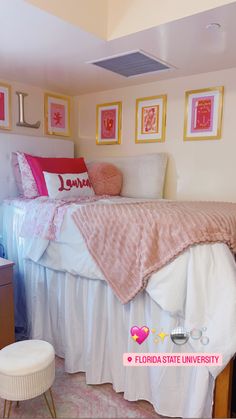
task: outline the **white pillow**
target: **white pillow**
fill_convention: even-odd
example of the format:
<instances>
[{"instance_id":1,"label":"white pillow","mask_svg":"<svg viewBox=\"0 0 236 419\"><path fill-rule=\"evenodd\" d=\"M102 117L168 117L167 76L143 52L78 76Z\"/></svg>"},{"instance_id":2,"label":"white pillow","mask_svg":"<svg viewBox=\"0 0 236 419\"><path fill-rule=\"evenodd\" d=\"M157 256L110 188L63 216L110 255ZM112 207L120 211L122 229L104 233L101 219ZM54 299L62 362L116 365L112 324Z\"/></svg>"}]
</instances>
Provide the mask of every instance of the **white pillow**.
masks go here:
<instances>
[{"instance_id":1,"label":"white pillow","mask_svg":"<svg viewBox=\"0 0 236 419\"><path fill-rule=\"evenodd\" d=\"M139 198L156 199L161 199L163 196L163 192L166 168L167 164L167 154L163 153L155 153L128 157L112 157L100 158L97 160L111 163L120 169L123 175L123 183L120 195L127 197Z\"/></svg>"},{"instance_id":2,"label":"white pillow","mask_svg":"<svg viewBox=\"0 0 236 419\"><path fill-rule=\"evenodd\" d=\"M45 172L43 172L48 192L49 197L52 198L58 199L72 197L79 197L92 196L95 194L88 176L87 172L76 174L60 174Z\"/></svg>"}]
</instances>

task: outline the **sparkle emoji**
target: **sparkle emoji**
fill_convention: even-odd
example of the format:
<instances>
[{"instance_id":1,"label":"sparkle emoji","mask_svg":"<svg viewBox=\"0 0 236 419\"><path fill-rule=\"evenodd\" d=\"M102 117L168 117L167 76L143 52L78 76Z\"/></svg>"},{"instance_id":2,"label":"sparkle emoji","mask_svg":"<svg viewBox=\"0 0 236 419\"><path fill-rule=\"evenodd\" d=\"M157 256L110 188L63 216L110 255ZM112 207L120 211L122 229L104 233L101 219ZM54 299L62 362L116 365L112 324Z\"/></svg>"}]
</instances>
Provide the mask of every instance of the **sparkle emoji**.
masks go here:
<instances>
[{"instance_id":1,"label":"sparkle emoji","mask_svg":"<svg viewBox=\"0 0 236 419\"><path fill-rule=\"evenodd\" d=\"M168 336L169 336L169 335L162 331L158 334L158 335L162 342L163 343L165 338Z\"/></svg>"}]
</instances>

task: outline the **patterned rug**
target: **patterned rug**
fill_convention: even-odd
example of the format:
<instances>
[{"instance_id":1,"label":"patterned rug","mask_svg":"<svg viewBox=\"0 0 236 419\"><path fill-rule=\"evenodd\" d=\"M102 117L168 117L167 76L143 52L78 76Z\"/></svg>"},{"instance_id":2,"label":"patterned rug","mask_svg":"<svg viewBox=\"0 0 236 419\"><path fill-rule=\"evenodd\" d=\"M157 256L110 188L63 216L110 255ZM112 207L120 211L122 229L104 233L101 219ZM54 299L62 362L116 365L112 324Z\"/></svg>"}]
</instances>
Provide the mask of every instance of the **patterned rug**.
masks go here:
<instances>
[{"instance_id":1,"label":"patterned rug","mask_svg":"<svg viewBox=\"0 0 236 419\"><path fill-rule=\"evenodd\" d=\"M64 372L64 360L56 358L56 378L52 388L57 414L57 418L160 418L154 410L151 404L145 401L130 402L123 399L123 393L116 393L113 389L111 384L95 385L86 385L84 373L69 374ZM20 402L19 407L13 403L10 418L46 418L50 417L43 395L31 400ZM3 408L3 400L0 398L0 417L2 416Z\"/></svg>"}]
</instances>

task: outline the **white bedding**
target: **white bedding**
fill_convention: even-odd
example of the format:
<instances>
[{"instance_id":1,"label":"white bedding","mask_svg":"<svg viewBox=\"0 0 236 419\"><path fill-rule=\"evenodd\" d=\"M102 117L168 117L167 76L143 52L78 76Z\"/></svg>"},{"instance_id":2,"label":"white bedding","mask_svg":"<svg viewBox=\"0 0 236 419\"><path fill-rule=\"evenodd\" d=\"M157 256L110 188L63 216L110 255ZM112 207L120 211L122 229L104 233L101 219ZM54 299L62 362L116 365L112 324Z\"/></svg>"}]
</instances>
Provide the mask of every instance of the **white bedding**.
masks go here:
<instances>
[{"instance_id":1,"label":"white bedding","mask_svg":"<svg viewBox=\"0 0 236 419\"><path fill-rule=\"evenodd\" d=\"M38 239L19 239L20 228L24 215L21 210L5 205L4 215L5 241L7 245L8 257L19 261L19 269L26 287L32 337L47 339L54 344L57 354L64 357L67 372L86 371L87 383L112 382L116 391L124 391L127 400L135 400L142 398L149 400L160 414L171 416L196 417L209 417L211 413L213 379L223 368L236 351L236 270L233 256L225 244L219 244L193 246L150 278L146 291L141 292L134 300L124 306L119 302L105 282L102 274L88 252L82 238L73 223L69 213L75 209L75 204L70 208L65 217L59 239L55 242ZM122 352L175 352L180 351L187 352L217 352L223 354L223 367L147 367L131 368L122 366ZM189 331L194 328L206 328L205 334L209 337L208 345L203 346L199 340L190 339L186 345L177 347L170 339L156 345L151 337L140 347L131 339L129 331L132 325L145 325L151 328L164 329L167 333L178 325L182 325Z\"/></svg>"},{"instance_id":2,"label":"white bedding","mask_svg":"<svg viewBox=\"0 0 236 419\"><path fill-rule=\"evenodd\" d=\"M104 280L104 276L96 263L90 254L83 238L75 224L71 216L79 204L71 204L68 210L66 211L59 237L58 237L56 241L51 241L35 237L28 238L25 241L25 256L32 260L50 268L72 273L80 275L90 279L96 278L99 279ZM147 199L124 198L120 197L112 197L109 199L103 199L102 202L108 204L112 204L122 202L126 203L131 202L136 202L147 201Z\"/></svg>"}]
</instances>

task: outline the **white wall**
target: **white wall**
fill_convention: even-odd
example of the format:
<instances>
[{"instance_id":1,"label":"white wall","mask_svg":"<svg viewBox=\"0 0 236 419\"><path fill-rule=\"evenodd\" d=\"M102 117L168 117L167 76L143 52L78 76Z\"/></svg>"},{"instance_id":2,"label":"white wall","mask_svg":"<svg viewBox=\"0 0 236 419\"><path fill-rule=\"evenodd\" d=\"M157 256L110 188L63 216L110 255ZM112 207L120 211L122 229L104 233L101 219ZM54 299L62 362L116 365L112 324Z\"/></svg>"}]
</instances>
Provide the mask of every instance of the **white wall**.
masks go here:
<instances>
[{"instance_id":1,"label":"white wall","mask_svg":"<svg viewBox=\"0 0 236 419\"><path fill-rule=\"evenodd\" d=\"M165 197L176 199L221 200L236 201L236 188L235 184L236 176L236 135L235 131L236 115L236 68L227 70L146 84L85 95L75 98L75 112L78 125L76 129L77 133L76 144L77 155L94 158L104 156L116 156L133 155L156 152L169 152L169 160L165 190ZM185 90L225 85L222 139L218 140L198 141L183 141L184 97ZM165 143L143 144L135 144L135 98L166 93L168 95L167 106L167 120L166 139ZM96 127L96 104L120 100L123 104L122 121L122 145L96 145L95 141Z\"/></svg>"},{"instance_id":2,"label":"white wall","mask_svg":"<svg viewBox=\"0 0 236 419\"><path fill-rule=\"evenodd\" d=\"M26 84L0 79L0 82L6 83L11 86L11 105L12 125L12 129L5 132L9 133L18 134L33 136L44 136L44 90L38 87ZM15 91L19 91L29 94L25 99L25 118L26 122L33 124L39 120L41 121L40 127L38 129L19 127L16 124L19 118L18 99ZM74 128L73 113L71 122L72 126L72 136L73 138ZM0 129L0 133L4 133L5 130ZM65 139L68 137L57 137ZM53 138L57 138L54 135Z\"/></svg>"}]
</instances>

